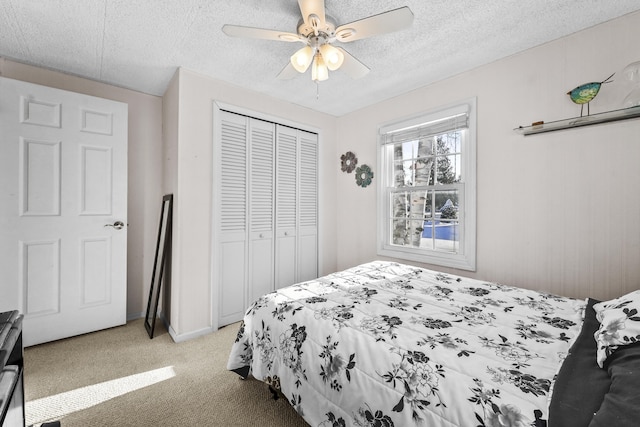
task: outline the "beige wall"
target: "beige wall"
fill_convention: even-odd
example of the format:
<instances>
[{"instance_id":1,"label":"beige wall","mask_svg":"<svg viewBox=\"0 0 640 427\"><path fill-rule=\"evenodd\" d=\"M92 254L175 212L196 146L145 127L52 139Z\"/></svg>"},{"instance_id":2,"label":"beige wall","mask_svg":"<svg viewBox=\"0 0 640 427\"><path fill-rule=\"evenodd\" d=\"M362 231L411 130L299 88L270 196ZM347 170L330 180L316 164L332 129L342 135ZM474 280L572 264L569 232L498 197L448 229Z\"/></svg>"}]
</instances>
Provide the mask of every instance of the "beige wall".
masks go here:
<instances>
[{"instance_id":1,"label":"beige wall","mask_svg":"<svg viewBox=\"0 0 640 427\"><path fill-rule=\"evenodd\" d=\"M376 137L378 125L470 97L478 97L477 153L478 181L477 232L477 271L456 273L519 286L550 291L568 296L610 298L640 287L640 198L637 193L640 183L640 119L524 137L512 129L541 120L548 122L578 116L581 108L569 100L566 92L583 83L603 80L615 71L614 82L603 86L600 93L591 104L591 114L619 108L631 86L624 81L621 71L627 64L640 60L637 42L640 38L640 13L635 13L428 86L339 118L337 131L339 152L355 151L360 163L376 165ZM337 268L341 269L377 258L376 251L376 196L378 179L374 177L374 186L363 189L356 187L352 176L340 172L336 164L337 184Z\"/></svg>"},{"instance_id":2,"label":"beige wall","mask_svg":"<svg viewBox=\"0 0 640 427\"><path fill-rule=\"evenodd\" d=\"M177 114L177 139L172 136L165 136L165 149L173 155L169 175L174 191L174 231L172 269L170 331L175 340L181 340L208 332L216 322L212 321L211 272L211 216L213 168L212 139L213 100L262 114L318 129L320 133L319 151L320 213L320 271L323 275L336 269L335 165L337 161L335 143L335 118L212 79L186 69L179 69L166 94L164 112L175 122Z\"/></svg>"},{"instance_id":3,"label":"beige wall","mask_svg":"<svg viewBox=\"0 0 640 427\"><path fill-rule=\"evenodd\" d=\"M152 272L161 202L162 162L162 98L116 87L109 85L0 58L0 76L127 103L129 112L128 155L128 201L127 290L127 318L136 318L144 315L146 307Z\"/></svg>"}]
</instances>

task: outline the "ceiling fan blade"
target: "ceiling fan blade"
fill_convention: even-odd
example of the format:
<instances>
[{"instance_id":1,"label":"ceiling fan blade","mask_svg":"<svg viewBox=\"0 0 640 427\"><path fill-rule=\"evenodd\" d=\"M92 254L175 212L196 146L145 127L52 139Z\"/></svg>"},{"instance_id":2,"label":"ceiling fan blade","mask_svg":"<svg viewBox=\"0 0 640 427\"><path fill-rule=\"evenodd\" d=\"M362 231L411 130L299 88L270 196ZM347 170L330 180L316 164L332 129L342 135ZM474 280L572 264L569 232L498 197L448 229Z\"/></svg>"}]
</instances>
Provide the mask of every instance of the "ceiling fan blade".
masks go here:
<instances>
[{"instance_id":1,"label":"ceiling fan blade","mask_svg":"<svg viewBox=\"0 0 640 427\"><path fill-rule=\"evenodd\" d=\"M288 32L251 27L232 25L223 25L222 30L227 36L237 37L258 39L282 41L289 42L300 42L307 43L307 40L297 34Z\"/></svg>"},{"instance_id":2,"label":"ceiling fan blade","mask_svg":"<svg viewBox=\"0 0 640 427\"><path fill-rule=\"evenodd\" d=\"M381 34L397 31L408 27L412 24L414 15L408 6L399 8L346 24L339 26L336 30L336 39L341 42L349 42Z\"/></svg>"},{"instance_id":3,"label":"ceiling fan blade","mask_svg":"<svg viewBox=\"0 0 640 427\"><path fill-rule=\"evenodd\" d=\"M357 79L362 77L366 75L370 70L369 68L341 47L335 47L340 50L341 50L344 55L344 61L340 69L346 73L352 78Z\"/></svg>"},{"instance_id":4,"label":"ceiling fan blade","mask_svg":"<svg viewBox=\"0 0 640 427\"><path fill-rule=\"evenodd\" d=\"M325 23L325 4L324 0L298 0L298 2L304 23L309 26L313 28L320 28L324 27ZM314 24L313 20L309 17L315 16L320 21Z\"/></svg>"},{"instance_id":5,"label":"ceiling fan blade","mask_svg":"<svg viewBox=\"0 0 640 427\"><path fill-rule=\"evenodd\" d=\"M290 62L281 70L282 71L278 74L277 78L281 80L288 80L293 78L299 75L300 74L293 66Z\"/></svg>"}]
</instances>

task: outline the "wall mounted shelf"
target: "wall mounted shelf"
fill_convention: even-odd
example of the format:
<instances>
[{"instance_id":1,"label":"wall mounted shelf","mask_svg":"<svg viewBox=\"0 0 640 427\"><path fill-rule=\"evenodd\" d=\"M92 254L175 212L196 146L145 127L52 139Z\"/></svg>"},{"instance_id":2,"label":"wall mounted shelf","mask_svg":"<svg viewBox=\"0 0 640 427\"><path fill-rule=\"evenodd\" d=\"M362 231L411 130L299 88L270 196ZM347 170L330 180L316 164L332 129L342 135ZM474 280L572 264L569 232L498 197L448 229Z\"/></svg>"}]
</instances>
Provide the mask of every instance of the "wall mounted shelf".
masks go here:
<instances>
[{"instance_id":1,"label":"wall mounted shelf","mask_svg":"<svg viewBox=\"0 0 640 427\"><path fill-rule=\"evenodd\" d=\"M572 118L527 126L521 126L513 130L525 136L535 134L573 128L610 122L640 117L640 105L632 107L579 117Z\"/></svg>"}]
</instances>

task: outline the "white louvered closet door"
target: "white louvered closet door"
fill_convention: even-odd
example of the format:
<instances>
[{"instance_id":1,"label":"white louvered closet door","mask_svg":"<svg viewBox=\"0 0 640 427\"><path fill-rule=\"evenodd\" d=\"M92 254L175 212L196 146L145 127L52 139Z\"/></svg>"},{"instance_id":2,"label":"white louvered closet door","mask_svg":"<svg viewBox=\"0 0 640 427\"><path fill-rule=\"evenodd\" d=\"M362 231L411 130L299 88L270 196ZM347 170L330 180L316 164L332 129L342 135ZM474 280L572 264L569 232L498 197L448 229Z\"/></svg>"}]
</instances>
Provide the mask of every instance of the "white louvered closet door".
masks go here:
<instances>
[{"instance_id":1,"label":"white louvered closet door","mask_svg":"<svg viewBox=\"0 0 640 427\"><path fill-rule=\"evenodd\" d=\"M289 127L221 110L214 110L214 153L215 165L214 188L213 295L217 297L218 327L241 320L248 306L261 296L279 288L317 277L318 231L318 176L317 135Z\"/></svg>"},{"instance_id":2,"label":"white louvered closet door","mask_svg":"<svg viewBox=\"0 0 640 427\"><path fill-rule=\"evenodd\" d=\"M217 261L214 273L218 279L220 300L218 305L220 326L240 320L246 308L247 290L247 224L248 220L247 209L248 200L247 193L247 180L248 158L247 153L248 139L248 117L222 111L216 137L218 143L215 148L217 156L217 170L218 192L217 203L218 221L214 226L217 230L215 246Z\"/></svg>"},{"instance_id":3,"label":"white louvered closet door","mask_svg":"<svg viewBox=\"0 0 640 427\"><path fill-rule=\"evenodd\" d=\"M274 154L275 124L255 119L249 119L250 137L249 186L250 243L249 250L249 302L274 289Z\"/></svg>"},{"instance_id":4,"label":"white louvered closet door","mask_svg":"<svg viewBox=\"0 0 640 427\"><path fill-rule=\"evenodd\" d=\"M276 147L276 239L275 244L276 256L275 285L276 289L291 285L297 282L297 231L298 201L297 180L298 160L297 156L298 138L298 130L283 126L277 126Z\"/></svg>"},{"instance_id":5,"label":"white louvered closet door","mask_svg":"<svg viewBox=\"0 0 640 427\"><path fill-rule=\"evenodd\" d=\"M314 133L299 131L299 155L298 188L299 200L298 247L298 281L304 281L318 278L318 152L318 136Z\"/></svg>"}]
</instances>

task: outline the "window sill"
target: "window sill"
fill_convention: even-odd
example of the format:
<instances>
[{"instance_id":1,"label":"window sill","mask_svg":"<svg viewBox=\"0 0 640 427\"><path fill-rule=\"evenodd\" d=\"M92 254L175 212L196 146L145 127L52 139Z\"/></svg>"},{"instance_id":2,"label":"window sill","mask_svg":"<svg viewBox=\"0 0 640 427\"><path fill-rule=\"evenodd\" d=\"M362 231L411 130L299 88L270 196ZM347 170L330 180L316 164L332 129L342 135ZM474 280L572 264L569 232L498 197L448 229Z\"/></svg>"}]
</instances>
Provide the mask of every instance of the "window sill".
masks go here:
<instances>
[{"instance_id":1,"label":"window sill","mask_svg":"<svg viewBox=\"0 0 640 427\"><path fill-rule=\"evenodd\" d=\"M378 248L378 255L393 258L446 267L470 271L476 270L474 257L467 257L461 254L453 254L442 252L432 251L428 253L419 253L411 249L405 250L398 248L388 249L390 248Z\"/></svg>"}]
</instances>

